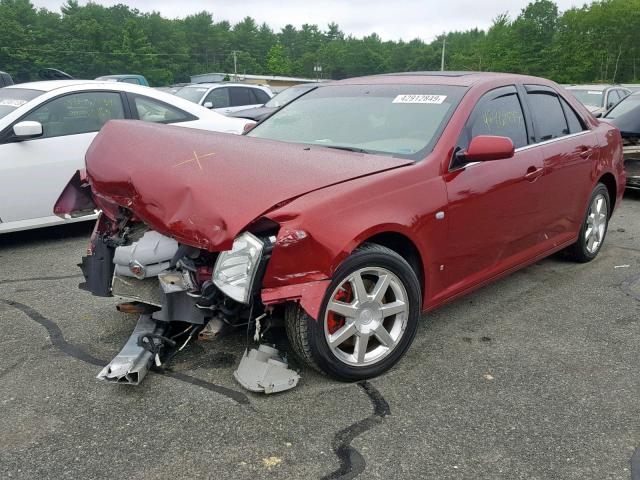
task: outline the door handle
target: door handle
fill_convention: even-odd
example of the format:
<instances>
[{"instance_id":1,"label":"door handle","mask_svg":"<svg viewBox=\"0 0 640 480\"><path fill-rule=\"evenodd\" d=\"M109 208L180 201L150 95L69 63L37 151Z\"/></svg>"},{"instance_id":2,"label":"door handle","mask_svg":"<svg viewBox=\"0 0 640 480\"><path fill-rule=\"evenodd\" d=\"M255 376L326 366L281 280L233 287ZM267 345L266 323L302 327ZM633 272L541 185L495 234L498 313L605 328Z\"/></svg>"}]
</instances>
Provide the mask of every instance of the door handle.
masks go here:
<instances>
[{"instance_id":1,"label":"door handle","mask_svg":"<svg viewBox=\"0 0 640 480\"><path fill-rule=\"evenodd\" d=\"M579 152L580 157L584 159L588 159L591 155L592 153L592 149L588 147L581 147L580 154Z\"/></svg>"},{"instance_id":2,"label":"door handle","mask_svg":"<svg viewBox=\"0 0 640 480\"><path fill-rule=\"evenodd\" d=\"M539 168L533 167L535 166L531 166L527 169L527 173L524 176L525 180L532 182L534 181L543 174L544 170L545 169L541 167Z\"/></svg>"}]
</instances>

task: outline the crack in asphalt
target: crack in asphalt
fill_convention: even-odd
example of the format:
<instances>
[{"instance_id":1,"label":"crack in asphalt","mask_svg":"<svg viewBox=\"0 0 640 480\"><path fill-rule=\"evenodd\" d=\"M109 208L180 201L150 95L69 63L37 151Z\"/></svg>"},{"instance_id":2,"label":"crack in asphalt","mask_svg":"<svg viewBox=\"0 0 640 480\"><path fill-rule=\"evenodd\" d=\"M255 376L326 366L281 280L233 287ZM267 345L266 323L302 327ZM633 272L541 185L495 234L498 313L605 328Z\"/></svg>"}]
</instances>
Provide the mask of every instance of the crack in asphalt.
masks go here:
<instances>
[{"instance_id":1,"label":"crack in asphalt","mask_svg":"<svg viewBox=\"0 0 640 480\"><path fill-rule=\"evenodd\" d=\"M80 274L76 274L72 275L52 276L36 277L22 279L8 279L0 280L0 285L5 284L16 283L30 281L46 281L59 280L73 278L79 278L83 276Z\"/></svg>"},{"instance_id":2,"label":"crack in asphalt","mask_svg":"<svg viewBox=\"0 0 640 480\"><path fill-rule=\"evenodd\" d=\"M332 442L332 447L333 451L340 460L340 467L329 475L322 477L322 480L343 480L354 479L364 471L366 465L364 458L355 448L351 446L351 442L358 436L371 429L382 422L383 418L391 414L389 405L377 389L370 382L364 381L357 384L366 393L373 405L373 411L372 415L349 426L336 433Z\"/></svg>"},{"instance_id":3,"label":"crack in asphalt","mask_svg":"<svg viewBox=\"0 0 640 480\"><path fill-rule=\"evenodd\" d=\"M365 381L357 384L368 396L373 406L373 411L372 415L337 432L334 436L331 448L340 461L340 467L336 470L323 478L323 480L345 480L355 478L363 472L366 464L363 456L350 444L358 436L379 424L385 416L390 415L390 407L380 393L371 383ZM1 302L22 312L29 318L46 329L49 338L54 347L67 355L89 364L102 367L109 362L91 355L82 348L67 341L58 325L33 308L25 304L11 300L0 299ZM162 372L155 372L151 369L152 373L168 376L175 379L213 392L224 396L243 406L252 406L248 396L243 393L179 372L166 371ZM82 275L68 275L20 279L0 280L0 284L13 283L26 281L67 279L80 277Z\"/></svg>"},{"instance_id":4,"label":"crack in asphalt","mask_svg":"<svg viewBox=\"0 0 640 480\"><path fill-rule=\"evenodd\" d=\"M47 318L31 307L22 303L11 300L0 299L0 302L10 306L20 311L32 320L45 328L54 347L65 354L89 364L102 367L109 362L98 358L90 354L80 347L73 344L67 341L58 325L53 321ZM177 380L197 386L222 395L230 399L240 405L250 405L250 400L245 394L189 375L181 372L167 372L163 373L151 371L152 373L161 374L174 378Z\"/></svg>"}]
</instances>

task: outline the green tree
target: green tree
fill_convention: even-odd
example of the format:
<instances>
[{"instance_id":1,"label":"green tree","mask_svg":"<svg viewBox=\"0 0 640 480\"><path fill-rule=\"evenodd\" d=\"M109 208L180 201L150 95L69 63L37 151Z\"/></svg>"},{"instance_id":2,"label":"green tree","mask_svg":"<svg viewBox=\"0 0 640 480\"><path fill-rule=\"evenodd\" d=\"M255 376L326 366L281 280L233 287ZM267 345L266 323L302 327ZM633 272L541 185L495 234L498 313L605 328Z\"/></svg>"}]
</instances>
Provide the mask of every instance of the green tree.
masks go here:
<instances>
[{"instance_id":1,"label":"green tree","mask_svg":"<svg viewBox=\"0 0 640 480\"><path fill-rule=\"evenodd\" d=\"M275 44L270 49L267 56L267 72L273 75L291 75L291 62L285 54L284 47L280 44Z\"/></svg>"}]
</instances>

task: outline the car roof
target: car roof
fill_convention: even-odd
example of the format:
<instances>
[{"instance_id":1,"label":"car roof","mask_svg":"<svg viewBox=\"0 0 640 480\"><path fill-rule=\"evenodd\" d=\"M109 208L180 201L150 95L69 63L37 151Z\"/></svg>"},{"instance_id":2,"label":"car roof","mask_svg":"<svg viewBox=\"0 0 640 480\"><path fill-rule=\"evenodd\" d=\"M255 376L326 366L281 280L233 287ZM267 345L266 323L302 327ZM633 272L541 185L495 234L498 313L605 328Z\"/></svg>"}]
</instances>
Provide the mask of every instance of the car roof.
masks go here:
<instances>
[{"instance_id":1,"label":"car roof","mask_svg":"<svg viewBox=\"0 0 640 480\"><path fill-rule=\"evenodd\" d=\"M234 82L204 82L202 83L198 83L186 85L184 88L210 87L219 86L236 86L256 88L266 88L269 86Z\"/></svg>"},{"instance_id":2,"label":"car roof","mask_svg":"<svg viewBox=\"0 0 640 480\"><path fill-rule=\"evenodd\" d=\"M143 76L138 74L116 74L112 75L104 75L96 78L96 80L101 79L110 79L129 78L133 77L138 78L143 78Z\"/></svg>"},{"instance_id":3,"label":"car roof","mask_svg":"<svg viewBox=\"0 0 640 480\"><path fill-rule=\"evenodd\" d=\"M329 85L388 84L425 84L442 85L463 86L468 87L479 84L493 82L498 79L502 79L506 81L543 81L548 84L552 82L541 78L531 76L507 73L484 72L462 71L421 71L419 72L410 72L390 73L370 76L358 77L331 82Z\"/></svg>"},{"instance_id":4,"label":"car roof","mask_svg":"<svg viewBox=\"0 0 640 480\"><path fill-rule=\"evenodd\" d=\"M564 88L571 90L588 90L603 91L609 88L613 87L613 85L607 84L593 84L589 85L570 85ZM623 87L618 87L621 88L625 88Z\"/></svg>"},{"instance_id":5,"label":"car roof","mask_svg":"<svg viewBox=\"0 0 640 480\"><path fill-rule=\"evenodd\" d=\"M60 88L85 84L94 82L89 80L45 80L41 81L22 83L13 85L4 88L21 88L35 90L39 90L45 92L51 91ZM99 81L94 83L100 83Z\"/></svg>"}]
</instances>

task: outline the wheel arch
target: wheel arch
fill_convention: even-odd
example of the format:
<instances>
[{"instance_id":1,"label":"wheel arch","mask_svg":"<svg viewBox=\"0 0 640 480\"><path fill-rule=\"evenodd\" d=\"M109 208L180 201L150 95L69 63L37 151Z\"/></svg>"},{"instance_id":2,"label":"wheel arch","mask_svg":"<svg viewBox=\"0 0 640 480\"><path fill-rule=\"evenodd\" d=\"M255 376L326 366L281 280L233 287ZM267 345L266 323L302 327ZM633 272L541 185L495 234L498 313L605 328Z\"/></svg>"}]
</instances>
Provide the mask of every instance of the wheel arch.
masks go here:
<instances>
[{"instance_id":1,"label":"wheel arch","mask_svg":"<svg viewBox=\"0 0 640 480\"><path fill-rule=\"evenodd\" d=\"M397 253L407 261L416 274L420 284L421 294L424 295L425 289L425 276L424 263L420 251L414 241L407 234L394 230L386 230L361 237L359 242L352 250L352 251L366 243L372 243L380 245L390 249Z\"/></svg>"},{"instance_id":2,"label":"wheel arch","mask_svg":"<svg viewBox=\"0 0 640 480\"><path fill-rule=\"evenodd\" d=\"M609 194L610 200L610 211L610 216L614 209L616 204L617 188L617 183L615 178L613 174L609 172L605 172L598 180L598 183L602 183L607 189Z\"/></svg>"}]
</instances>

